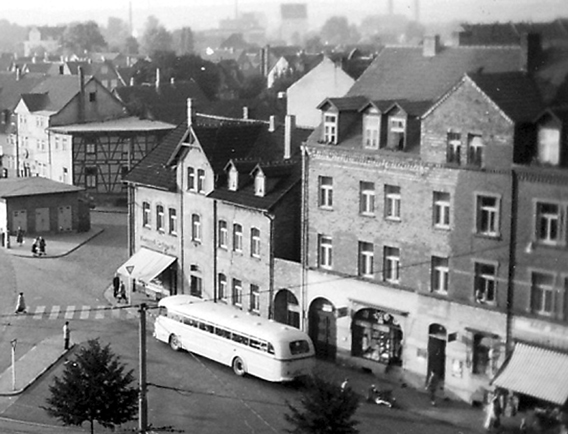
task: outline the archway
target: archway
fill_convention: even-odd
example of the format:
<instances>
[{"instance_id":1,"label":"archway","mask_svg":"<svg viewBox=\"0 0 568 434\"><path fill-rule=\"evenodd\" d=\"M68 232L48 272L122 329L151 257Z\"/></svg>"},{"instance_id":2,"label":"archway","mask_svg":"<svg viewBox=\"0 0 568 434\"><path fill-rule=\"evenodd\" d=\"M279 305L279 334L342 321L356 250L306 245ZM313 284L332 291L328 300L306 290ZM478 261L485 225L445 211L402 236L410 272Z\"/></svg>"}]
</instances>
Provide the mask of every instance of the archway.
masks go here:
<instances>
[{"instance_id":1,"label":"archway","mask_svg":"<svg viewBox=\"0 0 568 434\"><path fill-rule=\"evenodd\" d=\"M353 319L352 330L352 355L356 357L360 357L389 365L402 366L402 355L403 333L399 324L391 314L377 309L369 308L358 310Z\"/></svg>"},{"instance_id":2,"label":"archway","mask_svg":"<svg viewBox=\"0 0 568 434\"><path fill-rule=\"evenodd\" d=\"M428 353L428 369L427 376L432 371L436 373L442 381L445 377L446 348L447 336L447 332L445 327L439 324L434 323L429 326Z\"/></svg>"},{"instance_id":3,"label":"archway","mask_svg":"<svg viewBox=\"0 0 568 434\"><path fill-rule=\"evenodd\" d=\"M333 304L325 298L318 298L311 303L309 311L309 334L314 344L317 357L328 360L335 360L336 354L336 310Z\"/></svg>"},{"instance_id":4,"label":"archway","mask_svg":"<svg viewBox=\"0 0 568 434\"><path fill-rule=\"evenodd\" d=\"M296 296L290 291L286 289L281 289L276 295L274 301L274 317L275 321L295 327L300 329L300 316L301 310Z\"/></svg>"}]
</instances>

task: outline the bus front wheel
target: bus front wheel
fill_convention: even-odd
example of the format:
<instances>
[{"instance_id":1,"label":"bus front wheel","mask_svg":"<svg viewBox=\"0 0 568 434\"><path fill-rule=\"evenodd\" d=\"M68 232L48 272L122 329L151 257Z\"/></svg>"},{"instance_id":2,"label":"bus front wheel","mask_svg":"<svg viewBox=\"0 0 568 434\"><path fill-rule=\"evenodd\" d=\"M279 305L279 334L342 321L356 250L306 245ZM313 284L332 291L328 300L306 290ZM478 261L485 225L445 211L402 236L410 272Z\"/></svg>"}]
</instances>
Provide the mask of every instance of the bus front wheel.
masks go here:
<instances>
[{"instance_id":1,"label":"bus front wheel","mask_svg":"<svg viewBox=\"0 0 568 434\"><path fill-rule=\"evenodd\" d=\"M236 357L233 361L232 365L234 373L239 376L244 376L246 372L244 363L240 357Z\"/></svg>"},{"instance_id":2,"label":"bus front wheel","mask_svg":"<svg viewBox=\"0 0 568 434\"><path fill-rule=\"evenodd\" d=\"M172 334L169 339L169 344L171 348L175 351L177 351L181 350L181 344L178 337L176 335Z\"/></svg>"}]
</instances>

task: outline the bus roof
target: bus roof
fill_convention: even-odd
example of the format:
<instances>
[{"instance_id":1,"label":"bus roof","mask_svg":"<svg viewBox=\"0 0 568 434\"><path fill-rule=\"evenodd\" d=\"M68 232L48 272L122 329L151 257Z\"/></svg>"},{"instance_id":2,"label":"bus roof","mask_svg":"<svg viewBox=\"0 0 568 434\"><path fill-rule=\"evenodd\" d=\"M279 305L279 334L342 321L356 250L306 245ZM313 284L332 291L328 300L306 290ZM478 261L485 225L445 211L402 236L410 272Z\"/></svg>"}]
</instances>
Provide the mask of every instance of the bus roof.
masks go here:
<instances>
[{"instance_id":1,"label":"bus roof","mask_svg":"<svg viewBox=\"0 0 568 434\"><path fill-rule=\"evenodd\" d=\"M160 299L159 306L178 313L189 315L195 318L210 322L248 335L257 337L268 341L276 339L296 340L308 338L306 334L298 329L291 326L263 318L238 309L226 304L209 301L201 301L189 295L175 295Z\"/></svg>"}]
</instances>

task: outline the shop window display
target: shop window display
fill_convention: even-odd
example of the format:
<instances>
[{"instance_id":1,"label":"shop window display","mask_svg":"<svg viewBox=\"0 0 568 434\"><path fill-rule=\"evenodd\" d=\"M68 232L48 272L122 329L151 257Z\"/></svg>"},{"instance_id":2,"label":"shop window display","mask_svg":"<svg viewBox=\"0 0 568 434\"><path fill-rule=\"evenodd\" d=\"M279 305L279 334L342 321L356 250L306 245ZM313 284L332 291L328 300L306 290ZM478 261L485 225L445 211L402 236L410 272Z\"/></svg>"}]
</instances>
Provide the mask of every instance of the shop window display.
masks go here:
<instances>
[{"instance_id":1,"label":"shop window display","mask_svg":"<svg viewBox=\"0 0 568 434\"><path fill-rule=\"evenodd\" d=\"M352 331L353 335L352 344L352 352L353 356L363 358L390 365L396 365L400 366L402 364L401 353L402 355L403 334L400 326L394 317L390 313L371 308L358 311L354 317Z\"/></svg>"}]
</instances>

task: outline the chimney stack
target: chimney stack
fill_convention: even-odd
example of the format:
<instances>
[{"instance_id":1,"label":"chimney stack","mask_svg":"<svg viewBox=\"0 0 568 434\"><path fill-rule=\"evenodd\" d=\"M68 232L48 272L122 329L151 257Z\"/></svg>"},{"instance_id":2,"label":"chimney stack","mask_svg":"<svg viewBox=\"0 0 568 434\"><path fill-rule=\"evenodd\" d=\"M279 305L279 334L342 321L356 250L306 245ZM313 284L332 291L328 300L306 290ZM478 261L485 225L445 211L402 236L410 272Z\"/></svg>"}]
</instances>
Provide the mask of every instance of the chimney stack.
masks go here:
<instances>
[{"instance_id":1,"label":"chimney stack","mask_svg":"<svg viewBox=\"0 0 568 434\"><path fill-rule=\"evenodd\" d=\"M187 101L187 119L188 127L191 127L193 123L193 116L194 118L193 109L193 103L191 98L188 98Z\"/></svg>"},{"instance_id":2,"label":"chimney stack","mask_svg":"<svg viewBox=\"0 0 568 434\"><path fill-rule=\"evenodd\" d=\"M16 79L18 82L21 78L21 70L20 66L16 66Z\"/></svg>"},{"instance_id":3,"label":"chimney stack","mask_svg":"<svg viewBox=\"0 0 568 434\"><path fill-rule=\"evenodd\" d=\"M269 120L269 124L268 131L270 132L274 132L276 129L276 116L274 115L270 115Z\"/></svg>"},{"instance_id":4,"label":"chimney stack","mask_svg":"<svg viewBox=\"0 0 568 434\"><path fill-rule=\"evenodd\" d=\"M159 88L160 84L160 69L158 68L157 67L156 72L155 87L158 88Z\"/></svg>"},{"instance_id":5,"label":"chimney stack","mask_svg":"<svg viewBox=\"0 0 568 434\"><path fill-rule=\"evenodd\" d=\"M541 61L542 50L541 37L540 33L525 33L521 35L520 45L521 47L521 69L528 73L534 73L538 68Z\"/></svg>"},{"instance_id":6,"label":"chimney stack","mask_svg":"<svg viewBox=\"0 0 568 434\"><path fill-rule=\"evenodd\" d=\"M85 79L83 67L79 65L78 70L79 83L80 87L79 94L79 100L78 117L80 123L85 121Z\"/></svg>"},{"instance_id":7,"label":"chimney stack","mask_svg":"<svg viewBox=\"0 0 568 434\"><path fill-rule=\"evenodd\" d=\"M425 36L423 43L423 57L434 57L439 52L440 48L440 38L439 34L434 36Z\"/></svg>"},{"instance_id":8,"label":"chimney stack","mask_svg":"<svg viewBox=\"0 0 568 434\"><path fill-rule=\"evenodd\" d=\"M135 84L134 77L130 77L129 84L130 86L134 86Z\"/></svg>"},{"instance_id":9,"label":"chimney stack","mask_svg":"<svg viewBox=\"0 0 568 434\"><path fill-rule=\"evenodd\" d=\"M296 119L295 115L286 115L285 120L285 124L284 147L284 159L290 159L292 151L292 140L296 126Z\"/></svg>"},{"instance_id":10,"label":"chimney stack","mask_svg":"<svg viewBox=\"0 0 568 434\"><path fill-rule=\"evenodd\" d=\"M249 108L247 106L243 106L242 111L243 109L243 113L242 118L246 120L249 119Z\"/></svg>"}]
</instances>

